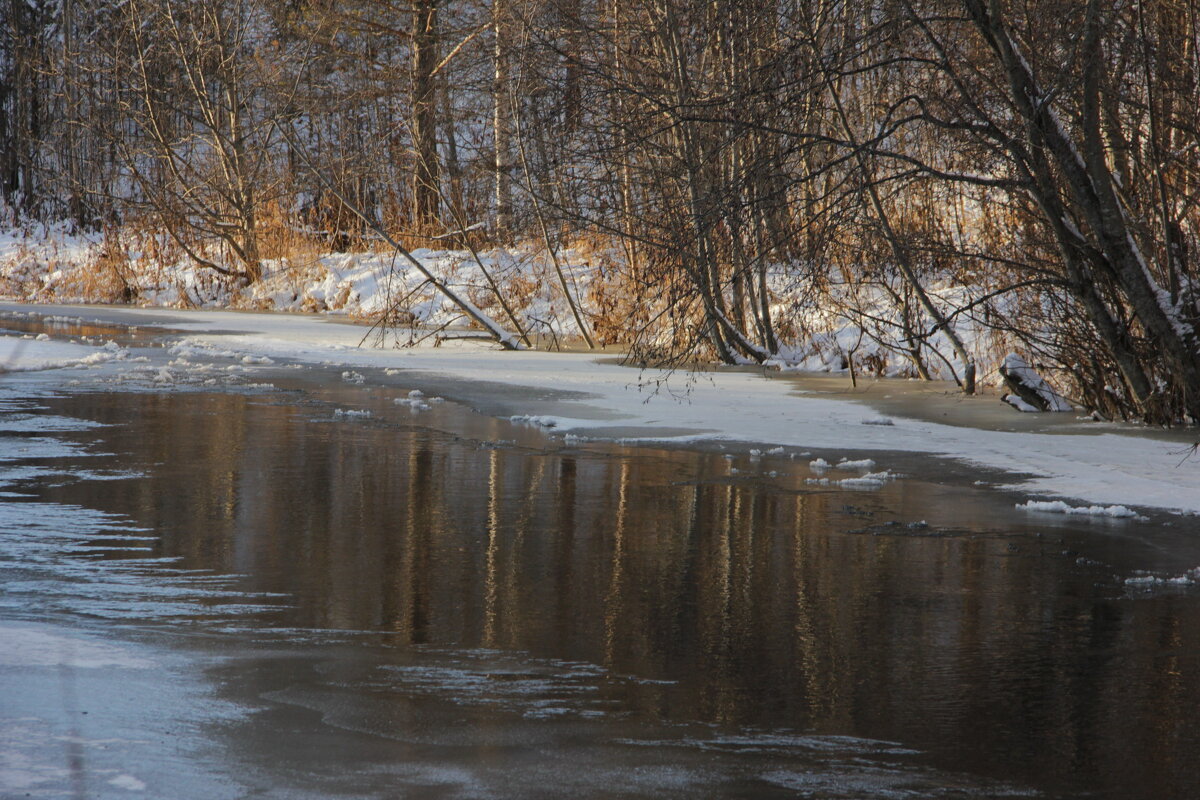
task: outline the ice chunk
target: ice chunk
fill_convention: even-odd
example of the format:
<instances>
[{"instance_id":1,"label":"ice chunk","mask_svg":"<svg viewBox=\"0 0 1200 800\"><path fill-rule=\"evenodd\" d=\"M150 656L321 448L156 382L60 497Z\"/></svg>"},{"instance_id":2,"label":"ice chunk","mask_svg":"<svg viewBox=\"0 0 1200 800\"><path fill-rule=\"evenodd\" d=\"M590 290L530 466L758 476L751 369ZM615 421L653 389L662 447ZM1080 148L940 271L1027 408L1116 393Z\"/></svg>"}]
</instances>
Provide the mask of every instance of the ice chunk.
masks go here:
<instances>
[{"instance_id":1,"label":"ice chunk","mask_svg":"<svg viewBox=\"0 0 1200 800\"><path fill-rule=\"evenodd\" d=\"M109 780L108 783L117 788L129 791L143 791L148 787L145 783L139 779L131 775L125 774L121 774Z\"/></svg>"},{"instance_id":2,"label":"ice chunk","mask_svg":"<svg viewBox=\"0 0 1200 800\"><path fill-rule=\"evenodd\" d=\"M837 481L838 484L850 488L878 488L897 477L885 469L884 471L875 473L868 473L856 478L848 478Z\"/></svg>"},{"instance_id":3,"label":"ice chunk","mask_svg":"<svg viewBox=\"0 0 1200 800\"><path fill-rule=\"evenodd\" d=\"M1091 516L1117 518L1127 518L1141 520L1146 519L1127 507L1122 505L1101 506L1097 505L1089 506L1071 506L1062 501L1039 501L1031 500L1021 504L1017 504L1016 508L1023 510L1050 513L1058 513L1070 515Z\"/></svg>"},{"instance_id":4,"label":"ice chunk","mask_svg":"<svg viewBox=\"0 0 1200 800\"><path fill-rule=\"evenodd\" d=\"M1134 575L1125 579L1124 583L1129 586L1141 587L1164 586L1172 587L1200 585L1200 567L1196 567L1180 575L1169 577L1164 577L1143 571L1135 571Z\"/></svg>"},{"instance_id":5,"label":"ice chunk","mask_svg":"<svg viewBox=\"0 0 1200 800\"><path fill-rule=\"evenodd\" d=\"M413 412L428 411L431 406L419 397L409 397L407 398L396 398L393 402L397 405L409 407Z\"/></svg>"},{"instance_id":6,"label":"ice chunk","mask_svg":"<svg viewBox=\"0 0 1200 800\"><path fill-rule=\"evenodd\" d=\"M1028 403L1016 395L1012 394L1005 394L1000 398L1003 402L1007 403L1023 413L1036 413L1041 410Z\"/></svg>"},{"instance_id":7,"label":"ice chunk","mask_svg":"<svg viewBox=\"0 0 1200 800\"><path fill-rule=\"evenodd\" d=\"M553 417L538 415L516 415L509 418L516 423L530 425L543 428L553 428L557 426L557 420Z\"/></svg>"}]
</instances>

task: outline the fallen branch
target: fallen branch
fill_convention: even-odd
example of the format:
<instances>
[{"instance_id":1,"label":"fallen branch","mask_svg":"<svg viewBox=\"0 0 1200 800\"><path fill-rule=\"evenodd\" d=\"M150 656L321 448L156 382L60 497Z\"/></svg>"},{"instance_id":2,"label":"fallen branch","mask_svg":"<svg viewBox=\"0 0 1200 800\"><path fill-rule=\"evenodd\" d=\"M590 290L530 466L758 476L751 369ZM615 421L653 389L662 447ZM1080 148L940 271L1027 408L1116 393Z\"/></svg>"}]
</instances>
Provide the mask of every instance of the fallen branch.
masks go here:
<instances>
[{"instance_id":1,"label":"fallen branch","mask_svg":"<svg viewBox=\"0 0 1200 800\"><path fill-rule=\"evenodd\" d=\"M524 345L511 333L502 327L488 315L432 273L427 267L387 233L380 225L347 197L315 167L301 143L297 139L289 124L281 127L282 132L306 166L321 183L327 189L348 209L424 276L438 291L489 332L491 337L506 349L515 350L524 349Z\"/></svg>"}]
</instances>

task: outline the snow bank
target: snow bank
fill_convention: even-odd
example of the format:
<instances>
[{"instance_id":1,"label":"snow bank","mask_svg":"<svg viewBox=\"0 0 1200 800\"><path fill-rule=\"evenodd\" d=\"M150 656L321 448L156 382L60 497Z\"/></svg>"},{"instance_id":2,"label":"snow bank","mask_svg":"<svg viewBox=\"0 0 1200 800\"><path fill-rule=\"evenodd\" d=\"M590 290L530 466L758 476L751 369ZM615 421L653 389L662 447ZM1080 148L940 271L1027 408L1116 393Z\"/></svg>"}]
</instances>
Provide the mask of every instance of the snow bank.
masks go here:
<instances>
[{"instance_id":1,"label":"snow bank","mask_svg":"<svg viewBox=\"0 0 1200 800\"><path fill-rule=\"evenodd\" d=\"M74 235L61 226L35 226L29 230L0 230L0 296L42 303L128 302L173 308L226 308L325 313L375 321L385 316L398 325L431 331L464 326L468 320L460 308L430 284L422 269L505 328L558 339L582 335L552 261L542 246L530 242L478 253L420 248L411 251L420 268L388 250L347 253L311 252L298 243L290 257L264 260L262 279L247 288L232 286L211 270L197 266L160 238L128 231L100 235ZM882 286L830 284L820 297L798 288L795 265L769 264L766 275L774 319L780 320L781 348L768 365L790 370L846 372L852 360L861 374L913 376L914 366L885 341L901 328L895 297ZM619 252L590 244L560 250L557 257L570 295L603 336L634 336L622 297L627 294ZM988 374L1008 349L994 329L980 324L968 312L956 318L955 330L979 364L981 374ZM963 285L949 276L931 276L925 289L944 309L967 307L988 291ZM924 345L950 357L948 363L926 352L926 368L936 377L950 379L963 372L943 331L935 329ZM517 318L514 324L495 300L497 286Z\"/></svg>"}]
</instances>

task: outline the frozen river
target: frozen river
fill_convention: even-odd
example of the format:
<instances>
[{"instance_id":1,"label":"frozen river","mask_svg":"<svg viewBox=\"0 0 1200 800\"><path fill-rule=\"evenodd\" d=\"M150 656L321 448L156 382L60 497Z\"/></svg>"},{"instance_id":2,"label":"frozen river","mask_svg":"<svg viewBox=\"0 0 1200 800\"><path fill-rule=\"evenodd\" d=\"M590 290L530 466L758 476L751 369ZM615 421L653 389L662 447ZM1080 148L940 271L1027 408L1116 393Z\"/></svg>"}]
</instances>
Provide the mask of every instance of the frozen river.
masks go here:
<instances>
[{"instance_id":1,"label":"frozen river","mask_svg":"<svg viewBox=\"0 0 1200 800\"><path fill-rule=\"evenodd\" d=\"M731 444L669 449L580 440L475 412L447 385L433 388L405 372L263 365L192 354L185 381L156 335L58 327L54 337L111 336L130 349L120 365L0 375L0 796L74 798L380 798L673 797L956 798L1025 797L1194 798L1200 794L1200 588L1189 577L1200 563L1200 521L1195 517L1084 518L1016 511L1014 498L924 457L880 451L868 465L836 467L839 452L791 447L760 453ZM909 477L862 480L886 469Z\"/></svg>"}]
</instances>

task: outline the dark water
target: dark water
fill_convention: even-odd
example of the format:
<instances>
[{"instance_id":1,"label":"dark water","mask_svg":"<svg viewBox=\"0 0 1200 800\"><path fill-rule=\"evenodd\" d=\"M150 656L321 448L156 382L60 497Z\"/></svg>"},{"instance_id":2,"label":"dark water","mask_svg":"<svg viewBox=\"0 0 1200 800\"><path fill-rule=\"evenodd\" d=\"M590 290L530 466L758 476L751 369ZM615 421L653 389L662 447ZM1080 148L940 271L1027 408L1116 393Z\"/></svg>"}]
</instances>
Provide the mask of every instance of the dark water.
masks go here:
<instances>
[{"instance_id":1,"label":"dark water","mask_svg":"<svg viewBox=\"0 0 1200 800\"><path fill-rule=\"evenodd\" d=\"M121 775L139 775L141 797L258 797L1009 797L1187 798L1200 796L1200 589L1126 584L1146 569L1168 578L1200 565L1200 526L1187 518L1080 522L1013 511L1013 498L959 483L901 480L869 492L809 484L808 459L570 443L444 402L418 414L393 403L411 387L375 388L276 378L288 391L245 393L83 391L8 402L0 522L0 619L126 645L157 668L79 671L71 683L10 666L0 679L34 699L0 701L11 731L0 747L27 759L10 720L62 727L59 717L37 719L37 702L80 709L94 701L90 742L110 728L129 727L126 744L64 752L69 773L30 784L37 796L124 796ZM127 678L157 699L120 698ZM371 410L371 417L337 416L335 409Z\"/></svg>"}]
</instances>

